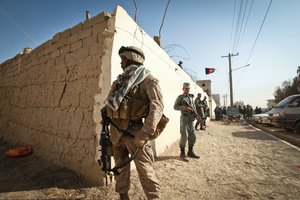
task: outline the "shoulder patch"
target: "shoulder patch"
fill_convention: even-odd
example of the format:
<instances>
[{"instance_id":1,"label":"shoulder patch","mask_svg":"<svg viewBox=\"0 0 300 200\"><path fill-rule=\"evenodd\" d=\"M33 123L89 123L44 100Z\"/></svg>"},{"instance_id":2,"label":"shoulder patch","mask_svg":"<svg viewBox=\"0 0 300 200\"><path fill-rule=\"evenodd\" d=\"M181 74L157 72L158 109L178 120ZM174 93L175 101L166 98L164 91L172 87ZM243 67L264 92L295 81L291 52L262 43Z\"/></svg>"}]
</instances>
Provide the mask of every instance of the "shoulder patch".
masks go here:
<instances>
[{"instance_id":1,"label":"shoulder patch","mask_svg":"<svg viewBox=\"0 0 300 200\"><path fill-rule=\"evenodd\" d=\"M149 77L148 75L146 79L148 79L146 80L152 82L156 84L160 83L159 82L159 80L152 75L149 75Z\"/></svg>"},{"instance_id":2,"label":"shoulder patch","mask_svg":"<svg viewBox=\"0 0 300 200\"><path fill-rule=\"evenodd\" d=\"M155 79L154 77L153 82L157 84L159 83L159 80L156 78Z\"/></svg>"}]
</instances>

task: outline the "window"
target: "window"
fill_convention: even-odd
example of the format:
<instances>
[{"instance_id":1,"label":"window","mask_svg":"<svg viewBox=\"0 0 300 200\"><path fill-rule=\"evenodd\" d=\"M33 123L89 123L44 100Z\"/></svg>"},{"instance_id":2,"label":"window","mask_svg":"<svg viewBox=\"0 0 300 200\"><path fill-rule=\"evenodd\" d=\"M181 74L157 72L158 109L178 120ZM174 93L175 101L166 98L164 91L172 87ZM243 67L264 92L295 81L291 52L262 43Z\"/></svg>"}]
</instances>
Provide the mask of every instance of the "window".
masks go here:
<instances>
[{"instance_id":1,"label":"window","mask_svg":"<svg viewBox=\"0 0 300 200\"><path fill-rule=\"evenodd\" d=\"M297 97L299 98L294 99L290 104L289 106L292 107L300 107L300 97Z\"/></svg>"}]
</instances>

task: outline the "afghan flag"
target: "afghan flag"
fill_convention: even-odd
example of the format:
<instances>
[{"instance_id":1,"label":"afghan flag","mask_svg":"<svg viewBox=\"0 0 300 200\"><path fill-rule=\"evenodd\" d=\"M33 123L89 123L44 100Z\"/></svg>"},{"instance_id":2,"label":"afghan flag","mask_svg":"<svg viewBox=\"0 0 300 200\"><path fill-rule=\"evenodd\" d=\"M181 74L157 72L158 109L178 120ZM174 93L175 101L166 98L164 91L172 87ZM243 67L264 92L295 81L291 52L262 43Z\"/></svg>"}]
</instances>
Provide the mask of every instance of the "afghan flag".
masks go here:
<instances>
[{"instance_id":1,"label":"afghan flag","mask_svg":"<svg viewBox=\"0 0 300 200\"><path fill-rule=\"evenodd\" d=\"M213 73L217 70L214 68L205 68L205 71L206 75L209 74Z\"/></svg>"}]
</instances>

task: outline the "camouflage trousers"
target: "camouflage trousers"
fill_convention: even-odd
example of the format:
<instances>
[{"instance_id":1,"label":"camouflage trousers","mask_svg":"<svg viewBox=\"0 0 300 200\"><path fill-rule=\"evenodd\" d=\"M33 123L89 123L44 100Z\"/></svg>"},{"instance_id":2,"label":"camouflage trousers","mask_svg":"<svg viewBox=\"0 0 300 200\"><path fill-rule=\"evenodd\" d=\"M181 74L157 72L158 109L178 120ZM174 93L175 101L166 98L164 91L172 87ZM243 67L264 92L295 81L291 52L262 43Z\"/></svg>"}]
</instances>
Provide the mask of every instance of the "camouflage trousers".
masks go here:
<instances>
[{"instance_id":1,"label":"camouflage trousers","mask_svg":"<svg viewBox=\"0 0 300 200\"><path fill-rule=\"evenodd\" d=\"M149 140L143 147L141 147L133 161L134 161L139 178L144 191L148 199L160 199L160 186L156 177L153 166L154 158L152 148ZM115 161L117 165L122 162L129 157L129 154L133 155L132 154L137 148L133 142L132 138L125 137L121 137L118 143L113 146L113 152ZM116 187L116 193L127 193L130 188L130 163L124 167L120 175L115 175Z\"/></svg>"}]
</instances>

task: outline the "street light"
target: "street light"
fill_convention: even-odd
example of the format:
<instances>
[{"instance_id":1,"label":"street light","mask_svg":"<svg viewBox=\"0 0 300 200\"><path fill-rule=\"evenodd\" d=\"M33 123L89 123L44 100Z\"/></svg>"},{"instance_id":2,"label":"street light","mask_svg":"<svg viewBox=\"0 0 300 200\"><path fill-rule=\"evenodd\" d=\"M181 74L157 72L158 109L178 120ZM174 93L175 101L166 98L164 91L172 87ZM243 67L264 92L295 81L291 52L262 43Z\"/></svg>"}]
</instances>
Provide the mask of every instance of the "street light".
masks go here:
<instances>
[{"instance_id":1,"label":"street light","mask_svg":"<svg viewBox=\"0 0 300 200\"><path fill-rule=\"evenodd\" d=\"M247 65L234 69L231 71L235 71L245 67L250 66L250 64L247 64Z\"/></svg>"}]
</instances>

